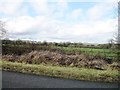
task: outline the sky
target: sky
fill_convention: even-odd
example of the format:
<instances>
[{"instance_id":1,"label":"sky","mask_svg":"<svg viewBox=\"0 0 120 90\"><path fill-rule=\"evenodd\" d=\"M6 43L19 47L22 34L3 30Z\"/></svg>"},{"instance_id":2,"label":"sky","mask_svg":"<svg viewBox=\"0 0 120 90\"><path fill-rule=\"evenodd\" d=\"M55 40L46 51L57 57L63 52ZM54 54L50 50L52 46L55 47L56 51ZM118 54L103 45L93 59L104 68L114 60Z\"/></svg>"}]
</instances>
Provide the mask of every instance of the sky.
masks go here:
<instances>
[{"instance_id":1,"label":"sky","mask_svg":"<svg viewBox=\"0 0 120 90\"><path fill-rule=\"evenodd\" d=\"M115 32L117 32L117 24L118 20L117 15L117 1L113 2L115 0L106 0L106 2L101 0L88 0L90 1L84 0L34 0L0 0L0 20L6 22L7 36L10 39L34 40L37 41L59 42L83 42L90 43L104 43L108 42L109 39L113 38Z\"/></svg>"}]
</instances>

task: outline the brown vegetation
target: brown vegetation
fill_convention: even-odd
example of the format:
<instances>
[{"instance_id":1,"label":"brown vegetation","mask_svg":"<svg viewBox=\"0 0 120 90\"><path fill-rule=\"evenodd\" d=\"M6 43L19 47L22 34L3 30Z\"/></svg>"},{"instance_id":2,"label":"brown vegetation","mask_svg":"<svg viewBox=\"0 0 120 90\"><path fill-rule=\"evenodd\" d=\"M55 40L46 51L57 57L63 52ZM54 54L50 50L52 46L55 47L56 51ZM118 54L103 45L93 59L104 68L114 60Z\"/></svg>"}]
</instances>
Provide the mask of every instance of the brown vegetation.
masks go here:
<instances>
[{"instance_id":1,"label":"brown vegetation","mask_svg":"<svg viewBox=\"0 0 120 90\"><path fill-rule=\"evenodd\" d=\"M15 55L3 55L3 60L11 61L13 62L17 61L18 62L22 62L32 64L39 64L41 63L55 65L66 66L81 67L93 68L98 69L105 69L105 66L108 64L104 59L95 57L91 57L85 54L76 54L72 55L59 53L58 52L42 51L33 51L27 54L24 54L19 56Z\"/></svg>"}]
</instances>

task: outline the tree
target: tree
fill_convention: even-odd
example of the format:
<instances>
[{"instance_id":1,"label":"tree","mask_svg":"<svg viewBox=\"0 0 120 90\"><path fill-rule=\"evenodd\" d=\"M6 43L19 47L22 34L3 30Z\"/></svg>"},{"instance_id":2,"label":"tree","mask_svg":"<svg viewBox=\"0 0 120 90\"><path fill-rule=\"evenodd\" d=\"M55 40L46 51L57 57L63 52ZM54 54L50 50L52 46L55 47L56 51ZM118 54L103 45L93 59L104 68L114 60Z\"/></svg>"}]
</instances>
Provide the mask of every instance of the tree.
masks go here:
<instances>
[{"instance_id":1,"label":"tree","mask_svg":"<svg viewBox=\"0 0 120 90\"><path fill-rule=\"evenodd\" d=\"M114 39L117 45L119 45L120 43L120 0L118 3L118 10L117 14L116 14L118 18L118 22L117 29L118 29L114 36Z\"/></svg>"},{"instance_id":2,"label":"tree","mask_svg":"<svg viewBox=\"0 0 120 90\"><path fill-rule=\"evenodd\" d=\"M111 48L116 48L117 49L120 43L120 29L119 31L120 27L120 23L119 25L120 21L120 1L118 2L118 6L119 7L115 8L114 12L115 11L114 13L115 17L119 17L116 19L118 19L118 23L116 25L115 31L113 37L112 38L108 40L108 42L110 46L110 48L113 47Z\"/></svg>"},{"instance_id":3,"label":"tree","mask_svg":"<svg viewBox=\"0 0 120 90\"><path fill-rule=\"evenodd\" d=\"M1 21L0 22L0 58L1 60L2 52L2 44L1 40L4 36L6 34L5 23Z\"/></svg>"},{"instance_id":4,"label":"tree","mask_svg":"<svg viewBox=\"0 0 120 90\"><path fill-rule=\"evenodd\" d=\"M112 48L113 47L115 43L114 44L114 39L110 39L109 41L108 39L109 48Z\"/></svg>"},{"instance_id":5,"label":"tree","mask_svg":"<svg viewBox=\"0 0 120 90\"><path fill-rule=\"evenodd\" d=\"M0 21L0 39L3 38L6 34L7 30L5 28L5 22Z\"/></svg>"}]
</instances>

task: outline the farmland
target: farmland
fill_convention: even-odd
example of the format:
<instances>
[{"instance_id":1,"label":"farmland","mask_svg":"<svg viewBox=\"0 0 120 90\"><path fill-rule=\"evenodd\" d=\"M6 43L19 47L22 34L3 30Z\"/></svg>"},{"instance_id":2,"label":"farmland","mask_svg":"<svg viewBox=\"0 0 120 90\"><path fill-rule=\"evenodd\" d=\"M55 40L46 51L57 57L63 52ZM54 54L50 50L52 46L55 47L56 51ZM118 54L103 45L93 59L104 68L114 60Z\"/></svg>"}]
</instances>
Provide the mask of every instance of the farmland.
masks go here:
<instances>
[{"instance_id":1,"label":"farmland","mask_svg":"<svg viewBox=\"0 0 120 90\"><path fill-rule=\"evenodd\" d=\"M41 44L37 44L39 45L33 44L28 45L26 44L4 44L2 45L3 49L3 52L1 53L6 54L14 54L12 53L17 54L19 54L28 53L32 51L33 50L48 50L60 52L75 54L76 53L83 53L93 56L99 56L110 59L111 60L116 60L119 53L119 50L115 49L97 48L99 47L95 48L94 46L93 48L89 47L75 47L67 46L69 47L61 46L55 46L54 44L50 45L44 45L43 43ZM16 51L13 50L16 49Z\"/></svg>"},{"instance_id":2,"label":"farmland","mask_svg":"<svg viewBox=\"0 0 120 90\"><path fill-rule=\"evenodd\" d=\"M76 52L81 52L86 53L92 55L96 56L94 55L100 55L104 57L113 59L117 56L118 50L113 49L115 50L111 49L113 50L109 49L102 49L88 48L84 48L70 47L55 47L65 51L71 52L75 51Z\"/></svg>"},{"instance_id":3,"label":"farmland","mask_svg":"<svg viewBox=\"0 0 120 90\"><path fill-rule=\"evenodd\" d=\"M120 67L118 63L119 62L118 57L119 52L118 49L108 47L110 45L105 45L106 47L102 48L101 46L87 46L83 44L82 45L78 43L76 46L76 43L56 43L40 42L20 41L22 40L15 41L7 40L3 40L2 47L3 54L2 57L3 65L2 63L3 70L6 70L29 73L30 70L30 73L36 74L40 73L44 75L52 76L75 79L82 80L104 81L113 82L118 81L118 72L117 72ZM100 73L103 73L104 79L102 78ZM85 73L89 72L89 69L91 73L88 73L88 76L86 76L87 74ZM19 65L22 65L22 67L19 67ZM37 68L35 67L41 67L39 68L35 69ZM50 69L45 69L48 68ZM62 69L64 68L65 70Z\"/></svg>"}]
</instances>

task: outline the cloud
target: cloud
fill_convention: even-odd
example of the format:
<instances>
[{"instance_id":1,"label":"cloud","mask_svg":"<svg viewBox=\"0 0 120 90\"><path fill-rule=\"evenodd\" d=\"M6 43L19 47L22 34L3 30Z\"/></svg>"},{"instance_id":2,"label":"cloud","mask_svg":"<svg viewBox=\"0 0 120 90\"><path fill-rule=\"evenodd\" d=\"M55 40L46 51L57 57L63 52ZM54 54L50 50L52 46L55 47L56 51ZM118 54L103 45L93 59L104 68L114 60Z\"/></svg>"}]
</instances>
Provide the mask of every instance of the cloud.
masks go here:
<instances>
[{"instance_id":1,"label":"cloud","mask_svg":"<svg viewBox=\"0 0 120 90\"><path fill-rule=\"evenodd\" d=\"M1 8L0 7L0 11L8 15L8 17L1 18L1 20L6 21L7 28L9 36L12 39L26 39L39 40L43 41L45 40L50 41L54 41L58 42L63 41L84 42L98 42L103 43L107 41L108 39L112 37L112 33L116 30L117 20L116 18L108 18L104 16L113 10L113 7L111 3L97 3L92 6L88 10L84 10L84 8L80 7L76 9L73 9L73 11L69 10L70 7L68 2L61 0L63 1L59 1L52 3L47 2L49 1L43 0L32 0L26 4L23 3L22 0L18 0L16 3L18 4L14 6L13 4L5 2L4 6L5 4L4 10L7 10L9 8L7 7L12 7L8 12L6 11L3 12ZM37 13L37 15L33 16L30 15L29 7L31 7L32 8L34 13L38 12ZM14 16L17 12L20 12L18 16ZM66 18L69 18L68 21L65 21ZM74 24L73 20L76 19L76 21ZM18 10L21 6L22 4L22 8L19 10ZM12 16L14 17L9 17L9 15L14 15ZM69 13L67 12L68 10L69 12ZM84 17L84 19L81 18ZM72 21L72 25L71 23Z\"/></svg>"},{"instance_id":2,"label":"cloud","mask_svg":"<svg viewBox=\"0 0 120 90\"><path fill-rule=\"evenodd\" d=\"M24 32L33 26L34 26L33 19L31 17L27 16L20 16L22 17L11 18L13 19L8 19L6 24L7 24L8 33L9 32L19 33Z\"/></svg>"},{"instance_id":3,"label":"cloud","mask_svg":"<svg viewBox=\"0 0 120 90\"><path fill-rule=\"evenodd\" d=\"M110 12L111 12L111 10L115 9L115 8L117 5L117 3L112 3L108 2L110 3L99 3L90 8L87 12L88 16L89 14L89 19L94 19L92 20L101 19L104 17L106 17L104 16ZM114 14L116 12L111 13Z\"/></svg>"},{"instance_id":4,"label":"cloud","mask_svg":"<svg viewBox=\"0 0 120 90\"><path fill-rule=\"evenodd\" d=\"M8 19L7 24L7 26L8 32L11 38L21 38L19 39L29 38L33 40L40 40L45 41L43 40L52 41L84 41L82 42L87 41L92 42L97 41L97 42L99 41L104 42L102 41L107 41L107 39L109 39L113 31L114 33L115 29L116 31L115 26L117 24L117 20L115 19L110 19L103 21L97 21L95 22L91 21L81 22L79 21L78 23L71 25L68 23L66 23L63 21L58 20L50 18L43 16L29 17L31 16L22 16L12 19ZM99 38L100 40L96 39ZM93 40L94 39L96 40Z\"/></svg>"},{"instance_id":5,"label":"cloud","mask_svg":"<svg viewBox=\"0 0 120 90\"><path fill-rule=\"evenodd\" d=\"M8 15L12 15L16 13L17 11L18 13L18 9L19 10L21 5L23 1L24 0L0 0L0 13L2 13Z\"/></svg>"},{"instance_id":6,"label":"cloud","mask_svg":"<svg viewBox=\"0 0 120 90\"><path fill-rule=\"evenodd\" d=\"M79 16L80 18L80 16L82 13L82 9L76 9L71 13L70 17L73 19L77 19Z\"/></svg>"},{"instance_id":7,"label":"cloud","mask_svg":"<svg viewBox=\"0 0 120 90\"><path fill-rule=\"evenodd\" d=\"M115 2L115 3L120 1L118 0L68 0L69 3L70 2L104 2L102 3L107 2ZM55 1L57 0L53 0L51 1ZM67 1L67 0L66 0L66 1Z\"/></svg>"},{"instance_id":8,"label":"cloud","mask_svg":"<svg viewBox=\"0 0 120 90\"><path fill-rule=\"evenodd\" d=\"M68 2L64 0L58 0L57 3L61 8L66 9L68 6Z\"/></svg>"},{"instance_id":9,"label":"cloud","mask_svg":"<svg viewBox=\"0 0 120 90\"><path fill-rule=\"evenodd\" d=\"M22 17L18 17L11 19L7 18L9 19L3 19L7 21L6 26L7 24L7 27L8 33L12 35L15 34L18 36L18 34L20 35L24 34L22 35L29 35L31 37L32 34L33 40L36 35L35 34L39 35L37 36L39 39L39 36L43 36L48 37L53 35L55 36L54 32L55 33L57 34L58 33L58 29L60 29L61 22L56 20L51 19L43 16L29 17L31 16L20 16Z\"/></svg>"},{"instance_id":10,"label":"cloud","mask_svg":"<svg viewBox=\"0 0 120 90\"><path fill-rule=\"evenodd\" d=\"M31 2L29 2L30 4L38 14L48 14L49 12L48 4L47 0L31 0Z\"/></svg>"},{"instance_id":11,"label":"cloud","mask_svg":"<svg viewBox=\"0 0 120 90\"><path fill-rule=\"evenodd\" d=\"M68 2L67 2L64 0L58 0L54 2L53 0L53 2L48 0L30 0L29 5L30 3L30 6L34 9L38 16L40 15L45 16L52 17L57 17L55 18L59 17L57 18L62 17L64 16L64 12L67 10L68 6Z\"/></svg>"}]
</instances>

